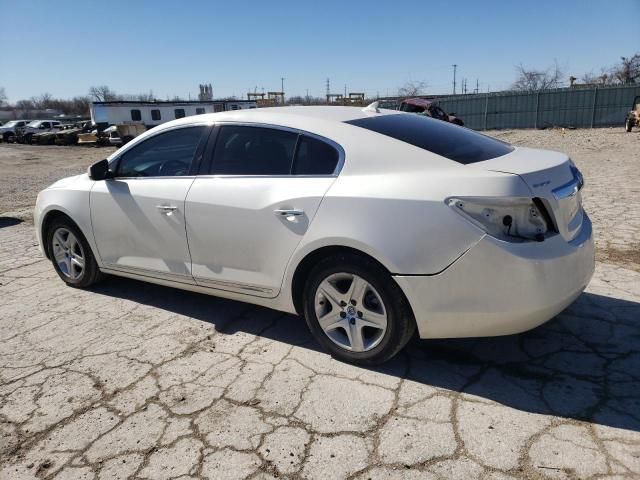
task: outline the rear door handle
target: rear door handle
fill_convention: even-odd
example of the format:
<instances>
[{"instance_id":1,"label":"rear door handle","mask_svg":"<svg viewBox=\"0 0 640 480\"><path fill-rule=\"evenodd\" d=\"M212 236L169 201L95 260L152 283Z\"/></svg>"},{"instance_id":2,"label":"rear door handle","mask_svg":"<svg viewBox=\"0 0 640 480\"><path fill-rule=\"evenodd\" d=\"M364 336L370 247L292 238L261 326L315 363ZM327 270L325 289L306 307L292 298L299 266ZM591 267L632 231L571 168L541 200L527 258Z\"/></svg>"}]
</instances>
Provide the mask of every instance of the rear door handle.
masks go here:
<instances>
[{"instance_id":1,"label":"rear door handle","mask_svg":"<svg viewBox=\"0 0 640 480\"><path fill-rule=\"evenodd\" d=\"M274 210L275 215L284 217L295 216L300 216L304 215L304 211L303 210L293 209L278 209Z\"/></svg>"}]
</instances>

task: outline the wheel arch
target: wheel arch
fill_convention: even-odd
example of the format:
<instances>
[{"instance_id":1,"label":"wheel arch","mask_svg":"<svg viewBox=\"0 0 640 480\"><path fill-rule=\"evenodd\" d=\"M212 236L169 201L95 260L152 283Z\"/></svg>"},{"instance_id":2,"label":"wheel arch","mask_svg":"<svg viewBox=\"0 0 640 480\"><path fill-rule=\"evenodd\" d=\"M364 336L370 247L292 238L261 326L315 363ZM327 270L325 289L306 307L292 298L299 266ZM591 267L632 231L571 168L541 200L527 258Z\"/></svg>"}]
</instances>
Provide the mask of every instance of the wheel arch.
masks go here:
<instances>
[{"instance_id":1,"label":"wheel arch","mask_svg":"<svg viewBox=\"0 0 640 480\"><path fill-rule=\"evenodd\" d=\"M77 222L72 219L68 214L61 210L57 209L48 210L41 221L40 232L44 252L47 258L50 259L50 254L49 247L47 243L48 231L52 224L56 219L63 218L69 221L74 224L83 235L86 240L86 236L82 229Z\"/></svg>"},{"instance_id":2,"label":"wheel arch","mask_svg":"<svg viewBox=\"0 0 640 480\"><path fill-rule=\"evenodd\" d=\"M307 253L297 264L291 279L291 298L295 309L298 314L302 314L302 305L304 286L313 266L320 260L327 257L345 253L357 255L367 259L375 263L390 275L393 274L386 266L373 256L357 248L341 245L326 245L315 249Z\"/></svg>"}]
</instances>

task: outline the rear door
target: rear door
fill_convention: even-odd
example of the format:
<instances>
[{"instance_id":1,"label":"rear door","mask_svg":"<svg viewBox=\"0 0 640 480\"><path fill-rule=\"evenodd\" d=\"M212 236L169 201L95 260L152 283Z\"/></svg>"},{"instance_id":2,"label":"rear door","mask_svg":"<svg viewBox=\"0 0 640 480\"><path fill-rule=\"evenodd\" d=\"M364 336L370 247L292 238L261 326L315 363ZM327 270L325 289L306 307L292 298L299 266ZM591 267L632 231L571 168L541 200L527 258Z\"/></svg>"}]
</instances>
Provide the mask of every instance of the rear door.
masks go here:
<instances>
[{"instance_id":1,"label":"rear door","mask_svg":"<svg viewBox=\"0 0 640 480\"><path fill-rule=\"evenodd\" d=\"M205 175L198 176L189 192L186 204L187 232L192 261L192 273L197 284L218 289L272 298L278 293L287 263L312 221L324 195L335 179L344 156L341 148L326 139L270 126L227 124L218 127L212 138Z\"/></svg>"},{"instance_id":2,"label":"rear door","mask_svg":"<svg viewBox=\"0 0 640 480\"><path fill-rule=\"evenodd\" d=\"M100 257L105 268L189 283L194 283L191 274L191 263L185 229L185 197L194 180L203 139L210 130L205 126L186 126L163 131L148 138L123 152L113 165L116 177L95 182L90 198L92 226Z\"/></svg>"}]
</instances>

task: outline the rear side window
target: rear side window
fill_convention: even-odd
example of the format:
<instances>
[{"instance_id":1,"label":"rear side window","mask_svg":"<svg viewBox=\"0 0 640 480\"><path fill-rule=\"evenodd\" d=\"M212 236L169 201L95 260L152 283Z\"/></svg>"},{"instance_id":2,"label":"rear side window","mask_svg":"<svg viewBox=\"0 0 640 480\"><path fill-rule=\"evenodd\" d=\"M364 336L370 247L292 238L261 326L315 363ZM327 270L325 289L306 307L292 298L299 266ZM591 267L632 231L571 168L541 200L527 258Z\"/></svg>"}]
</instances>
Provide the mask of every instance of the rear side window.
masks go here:
<instances>
[{"instance_id":1,"label":"rear side window","mask_svg":"<svg viewBox=\"0 0 640 480\"><path fill-rule=\"evenodd\" d=\"M505 143L470 130L442 121L413 114L389 114L374 117L370 117L347 121L346 123L379 133L410 144L462 164L470 164L502 156L513 151L513 147Z\"/></svg>"},{"instance_id":2,"label":"rear side window","mask_svg":"<svg viewBox=\"0 0 640 480\"><path fill-rule=\"evenodd\" d=\"M191 163L206 126L180 128L158 134L144 141L128 150L119 158L116 176L121 177L183 176L189 174Z\"/></svg>"},{"instance_id":3,"label":"rear side window","mask_svg":"<svg viewBox=\"0 0 640 480\"><path fill-rule=\"evenodd\" d=\"M138 109L133 109L130 111L131 115L131 120L134 121L141 121L141 111Z\"/></svg>"},{"instance_id":4,"label":"rear side window","mask_svg":"<svg viewBox=\"0 0 640 480\"><path fill-rule=\"evenodd\" d=\"M288 175L291 170L294 151L298 135L294 133L276 129L257 127L224 125L220 128L213 156L212 174L247 175Z\"/></svg>"},{"instance_id":5,"label":"rear side window","mask_svg":"<svg viewBox=\"0 0 640 480\"><path fill-rule=\"evenodd\" d=\"M152 120L156 121L161 120L161 113L159 109L152 109L151 112L151 116Z\"/></svg>"},{"instance_id":6,"label":"rear side window","mask_svg":"<svg viewBox=\"0 0 640 480\"><path fill-rule=\"evenodd\" d=\"M331 175L334 173L339 161L339 153L335 148L327 143L312 137L302 135L299 140L293 171L293 175Z\"/></svg>"}]
</instances>

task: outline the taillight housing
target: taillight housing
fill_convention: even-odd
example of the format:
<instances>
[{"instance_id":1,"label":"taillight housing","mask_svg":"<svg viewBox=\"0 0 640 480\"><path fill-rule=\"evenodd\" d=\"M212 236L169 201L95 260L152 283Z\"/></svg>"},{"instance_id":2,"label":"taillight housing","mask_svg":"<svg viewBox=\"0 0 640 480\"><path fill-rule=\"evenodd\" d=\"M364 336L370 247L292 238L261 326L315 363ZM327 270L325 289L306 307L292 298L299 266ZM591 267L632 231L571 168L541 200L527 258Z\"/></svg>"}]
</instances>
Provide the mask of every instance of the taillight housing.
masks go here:
<instances>
[{"instance_id":1,"label":"taillight housing","mask_svg":"<svg viewBox=\"0 0 640 480\"><path fill-rule=\"evenodd\" d=\"M512 242L535 241L543 241L548 233L552 230L552 226L548 224L547 215L541 202L535 202L533 198L521 197L451 197L446 200L447 205L465 218L484 230L490 235L501 240Z\"/></svg>"}]
</instances>

